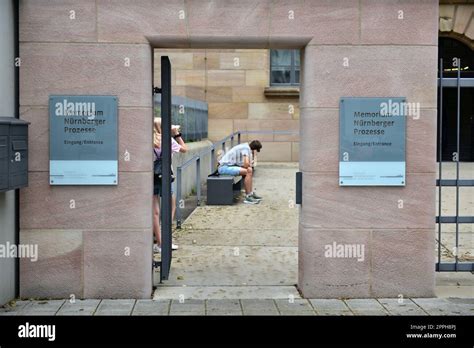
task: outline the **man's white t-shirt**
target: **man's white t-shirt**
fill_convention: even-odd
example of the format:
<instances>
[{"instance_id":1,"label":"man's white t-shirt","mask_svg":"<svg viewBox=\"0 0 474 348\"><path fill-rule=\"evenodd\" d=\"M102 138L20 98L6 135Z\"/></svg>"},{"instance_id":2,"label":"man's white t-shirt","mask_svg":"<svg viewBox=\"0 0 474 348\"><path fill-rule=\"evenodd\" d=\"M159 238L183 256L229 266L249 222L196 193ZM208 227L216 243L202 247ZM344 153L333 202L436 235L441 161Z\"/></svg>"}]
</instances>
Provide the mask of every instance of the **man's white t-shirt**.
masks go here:
<instances>
[{"instance_id":1,"label":"man's white t-shirt","mask_svg":"<svg viewBox=\"0 0 474 348\"><path fill-rule=\"evenodd\" d=\"M248 155L250 161L252 160L251 155L252 157L252 152L250 148L248 143L244 143L237 145L232 148L228 151L224 155L219 162L220 165L234 166L235 165L239 166L243 166L243 157Z\"/></svg>"}]
</instances>

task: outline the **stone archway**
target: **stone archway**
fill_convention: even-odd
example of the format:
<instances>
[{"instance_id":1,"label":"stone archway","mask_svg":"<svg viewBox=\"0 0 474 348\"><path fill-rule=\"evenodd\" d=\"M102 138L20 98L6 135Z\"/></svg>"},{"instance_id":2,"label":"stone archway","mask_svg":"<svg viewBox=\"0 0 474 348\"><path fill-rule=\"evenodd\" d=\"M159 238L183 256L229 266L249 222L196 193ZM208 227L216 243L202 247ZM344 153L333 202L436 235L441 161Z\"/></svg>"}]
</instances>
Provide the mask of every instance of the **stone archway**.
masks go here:
<instances>
[{"instance_id":1,"label":"stone archway","mask_svg":"<svg viewBox=\"0 0 474 348\"><path fill-rule=\"evenodd\" d=\"M470 48L474 50L474 4L445 4L441 3L439 9L439 37L450 37L458 40L469 46Z\"/></svg>"},{"instance_id":2,"label":"stone archway","mask_svg":"<svg viewBox=\"0 0 474 348\"><path fill-rule=\"evenodd\" d=\"M457 144L458 140L457 129L457 119L458 101L459 103L460 118L459 143L459 157L462 162L470 162L474 161L472 136L474 129L472 122L472 115L474 111L471 101L474 97L473 87L461 86L459 97L457 88L443 87L443 101L438 105L442 105L443 111L439 110L438 117L438 123L441 114L443 118L442 123L442 129L438 135L438 143L437 158L439 159L441 150L443 161L451 161L453 152L457 152ZM440 36L438 45L439 57L443 63L443 78L450 78L455 79L458 75L458 69L454 67L453 62L460 59L461 63L460 68L461 85L464 78L470 78L474 77L474 50L463 42L451 34Z\"/></svg>"}]
</instances>

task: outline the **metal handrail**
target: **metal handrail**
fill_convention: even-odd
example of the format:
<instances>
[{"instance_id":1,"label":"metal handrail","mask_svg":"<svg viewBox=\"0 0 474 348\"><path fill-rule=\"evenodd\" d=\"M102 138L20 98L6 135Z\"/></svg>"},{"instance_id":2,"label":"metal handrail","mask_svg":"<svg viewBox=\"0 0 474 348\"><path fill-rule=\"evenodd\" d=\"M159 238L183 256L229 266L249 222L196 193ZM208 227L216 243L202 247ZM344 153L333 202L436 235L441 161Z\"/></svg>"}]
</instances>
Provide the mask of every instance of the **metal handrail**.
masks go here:
<instances>
[{"instance_id":1,"label":"metal handrail","mask_svg":"<svg viewBox=\"0 0 474 348\"><path fill-rule=\"evenodd\" d=\"M210 154L211 157L210 174L216 169L215 156L215 149L222 147L222 150L225 151L225 145L230 139L231 147L233 147L235 138L237 138L237 144L241 144L241 134L261 134L284 135L298 134L300 132L294 131L241 131L239 130L214 143L189 159L177 167L176 182L177 186L176 199L176 216L177 228L181 228L182 220L181 204L182 202L182 171L196 162L196 184L197 206L200 206L201 200L201 159Z\"/></svg>"}]
</instances>

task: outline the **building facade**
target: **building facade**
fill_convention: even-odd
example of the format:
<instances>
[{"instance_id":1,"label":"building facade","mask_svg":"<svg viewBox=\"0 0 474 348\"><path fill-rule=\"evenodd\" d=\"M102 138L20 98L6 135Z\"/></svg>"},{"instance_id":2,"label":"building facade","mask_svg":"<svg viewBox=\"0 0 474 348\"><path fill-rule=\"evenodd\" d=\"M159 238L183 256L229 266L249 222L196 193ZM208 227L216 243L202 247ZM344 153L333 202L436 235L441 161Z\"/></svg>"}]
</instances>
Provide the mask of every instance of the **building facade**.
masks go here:
<instances>
[{"instance_id":1,"label":"building facade","mask_svg":"<svg viewBox=\"0 0 474 348\"><path fill-rule=\"evenodd\" d=\"M263 1L105 0L64 1L22 0L19 8L20 74L20 117L30 122L29 187L20 191L19 230L20 243L39 245L39 261L20 260L20 297L77 298L149 298L152 292L152 124L153 112L152 89L158 78L156 59L165 53L172 58L175 93L209 102L209 133L211 139L218 139L237 129L299 130L299 136L262 136L267 152L259 159L299 161L303 179L299 226L299 288L304 296L312 298L391 297L428 297L434 294L434 253L437 107L438 28L442 35L458 36L472 46L473 30L472 5L440 3L435 0L412 1L366 0ZM48 98L52 95L115 95L119 101L119 184L113 187L49 186ZM402 97L421 105L420 119L407 119L406 156L406 185L402 187L342 187L338 185L339 101L341 97L391 97ZM299 102L291 88L278 94L270 89L269 49L296 49L301 51L301 72ZM323 246L335 242L343 244L364 244L368 255L364 261L355 264L345 260L325 258ZM12 231L11 211L12 193L0 193L0 213L3 229ZM2 50L12 44L1 40ZM397 206L400 200L405 201L403 210ZM125 161L125 152L131 154L131 160ZM2 27L11 25L2 20Z\"/></svg>"},{"instance_id":2,"label":"building facade","mask_svg":"<svg viewBox=\"0 0 474 348\"><path fill-rule=\"evenodd\" d=\"M0 4L0 40L0 117L18 117L16 96L17 84L15 62L16 51L15 38L16 40L15 9L14 2L7 1ZM17 222L18 212L17 208L18 200L18 192L11 190L6 192L0 192L0 244L3 245L18 243L18 227ZM18 281L17 277L18 267L16 260L11 258L0 258L0 304L3 304L16 296L18 289ZM3 145L0 149L0 157L6 157L5 148Z\"/></svg>"},{"instance_id":3,"label":"building facade","mask_svg":"<svg viewBox=\"0 0 474 348\"><path fill-rule=\"evenodd\" d=\"M218 141L233 132L240 130L286 131L299 131L299 78L296 84L288 78L282 83L275 83L271 76L272 62L271 52L279 50L261 49L154 49L154 86L160 85L160 55L169 55L173 70L172 78L173 94L205 101L209 103L209 140ZM439 37L454 39L474 50L474 23L471 19L474 5L462 2L441 1L439 8ZM299 135L275 135L263 134L258 136L265 142L265 151L260 155L262 161L298 161L299 147Z\"/></svg>"}]
</instances>

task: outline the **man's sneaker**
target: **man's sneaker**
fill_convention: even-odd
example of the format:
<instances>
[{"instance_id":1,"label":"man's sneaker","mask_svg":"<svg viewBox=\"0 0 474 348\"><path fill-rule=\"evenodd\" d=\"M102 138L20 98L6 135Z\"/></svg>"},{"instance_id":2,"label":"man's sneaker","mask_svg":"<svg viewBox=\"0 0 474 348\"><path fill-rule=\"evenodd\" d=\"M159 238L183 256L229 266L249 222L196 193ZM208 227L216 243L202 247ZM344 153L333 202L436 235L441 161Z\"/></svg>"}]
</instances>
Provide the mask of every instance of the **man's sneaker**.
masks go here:
<instances>
[{"instance_id":1,"label":"man's sneaker","mask_svg":"<svg viewBox=\"0 0 474 348\"><path fill-rule=\"evenodd\" d=\"M259 202L260 201L254 198L252 197L254 196L249 195L247 196L246 196L243 202L243 203L248 204L258 204Z\"/></svg>"},{"instance_id":2,"label":"man's sneaker","mask_svg":"<svg viewBox=\"0 0 474 348\"><path fill-rule=\"evenodd\" d=\"M156 253L161 253L161 247L156 244L154 244L153 248L153 252ZM172 250L178 250L179 248L179 246L175 244L172 244Z\"/></svg>"},{"instance_id":3,"label":"man's sneaker","mask_svg":"<svg viewBox=\"0 0 474 348\"><path fill-rule=\"evenodd\" d=\"M263 199L260 195L259 197L255 192L252 192L251 196L255 199L259 201L261 201Z\"/></svg>"}]
</instances>

